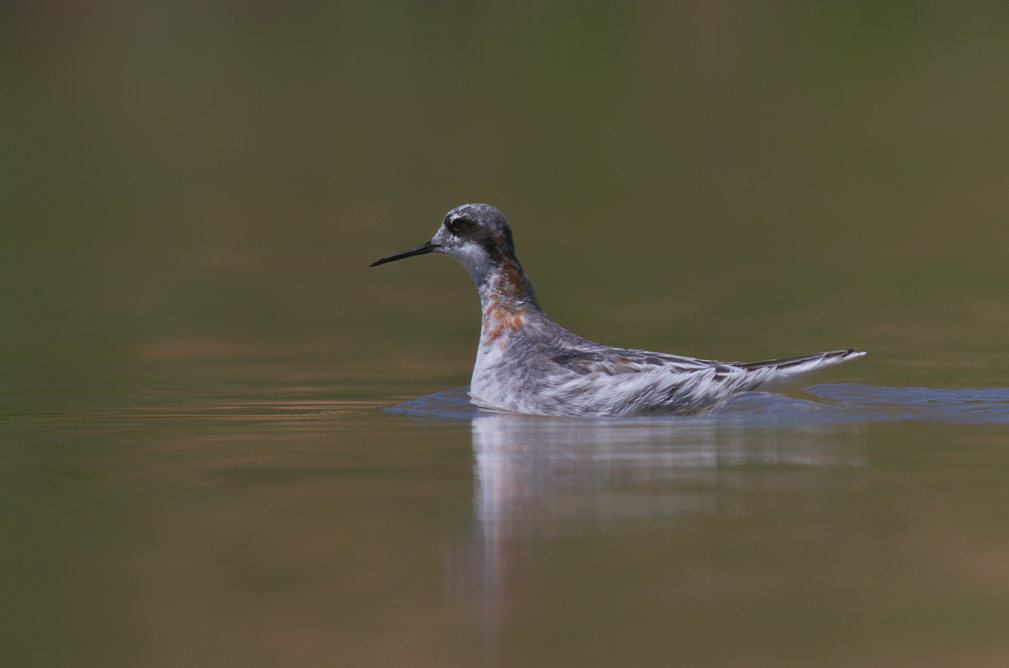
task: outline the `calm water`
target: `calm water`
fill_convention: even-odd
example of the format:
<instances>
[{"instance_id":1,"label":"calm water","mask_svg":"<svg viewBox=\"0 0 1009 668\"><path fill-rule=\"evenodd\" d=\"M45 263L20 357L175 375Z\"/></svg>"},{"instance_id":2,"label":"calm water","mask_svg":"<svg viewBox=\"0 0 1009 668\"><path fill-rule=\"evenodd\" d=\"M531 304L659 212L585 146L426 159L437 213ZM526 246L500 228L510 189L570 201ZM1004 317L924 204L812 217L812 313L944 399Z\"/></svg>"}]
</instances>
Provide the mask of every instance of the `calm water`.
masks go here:
<instances>
[{"instance_id":1,"label":"calm water","mask_svg":"<svg viewBox=\"0 0 1009 668\"><path fill-rule=\"evenodd\" d=\"M461 388L391 406L392 399L339 399L332 387L301 386L295 369L284 385L248 386L219 394L175 388L58 414L18 413L19 400L7 396L4 425L2 506L5 661L8 665L609 665L726 664L763 665L997 665L1004 655L1009 624L1008 389L944 391L827 383L813 386L806 397L746 394L711 414L689 418L585 420L500 415L472 408Z\"/></svg>"},{"instance_id":2,"label":"calm water","mask_svg":"<svg viewBox=\"0 0 1009 668\"><path fill-rule=\"evenodd\" d=\"M941 3L513 3L506 7L408 1L353 3L79 3L70 9L19 1L0 6L0 546L0 666L1002 666L1009 652L1009 15L1003 2L960 8ZM435 256L368 270L370 261L429 239L447 209L470 200L494 203L512 220L519 255L547 311L573 332L604 343L722 359L756 360L853 346L870 353L795 395L746 394L701 417L641 420L573 420L500 415L472 408L465 396L479 328L478 298L463 269Z\"/></svg>"}]
</instances>

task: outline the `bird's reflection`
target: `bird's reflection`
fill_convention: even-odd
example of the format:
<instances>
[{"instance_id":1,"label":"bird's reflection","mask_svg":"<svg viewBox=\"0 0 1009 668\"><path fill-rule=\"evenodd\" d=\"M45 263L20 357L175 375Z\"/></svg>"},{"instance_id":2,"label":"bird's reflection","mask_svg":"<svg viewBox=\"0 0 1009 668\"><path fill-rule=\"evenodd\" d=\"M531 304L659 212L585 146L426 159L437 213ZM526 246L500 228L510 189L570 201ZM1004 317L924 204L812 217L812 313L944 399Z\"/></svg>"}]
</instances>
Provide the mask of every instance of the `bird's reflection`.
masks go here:
<instances>
[{"instance_id":1,"label":"bird's reflection","mask_svg":"<svg viewBox=\"0 0 1009 668\"><path fill-rule=\"evenodd\" d=\"M464 387L414 399L395 407L395 412L426 417L470 420L475 461L475 511L479 542L464 538L465 567L451 569L454 578L482 609L488 658L495 662L495 639L507 631L523 591L528 589L523 561L536 556L538 539L573 534L607 541L620 532L639 531L650 533L675 531L680 523L705 523L710 516L759 518L771 515L818 513L832 492L858 489L867 463L865 436L867 423L925 420L945 425L1009 425L1009 387L955 389L871 386L846 383L805 387L805 397L756 392L742 393L706 415L688 417L617 419L546 418L490 413L473 406Z\"/></svg>"},{"instance_id":2,"label":"bird's reflection","mask_svg":"<svg viewBox=\"0 0 1009 668\"><path fill-rule=\"evenodd\" d=\"M570 530L570 522L590 528L614 521L715 513L722 506L718 491L755 487L759 488L816 485L817 473L829 469L862 467L867 462L862 435L866 428L859 424L821 425L801 427L743 427L717 420L673 419L586 420L483 414L472 421L476 487L475 509L486 535Z\"/></svg>"},{"instance_id":3,"label":"bird's reflection","mask_svg":"<svg viewBox=\"0 0 1009 668\"><path fill-rule=\"evenodd\" d=\"M829 487L859 485L860 473L867 461L863 423L779 426L750 426L719 418L615 419L585 420L482 413L472 419L475 485L475 513L483 540L481 601L486 634L497 636L509 627L521 588L517 586L533 538L575 533L604 535L634 528L659 531L661 522L706 515L755 515L780 512L808 512L808 507L789 508L790 492L815 492Z\"/></svg>"}]
</instances>

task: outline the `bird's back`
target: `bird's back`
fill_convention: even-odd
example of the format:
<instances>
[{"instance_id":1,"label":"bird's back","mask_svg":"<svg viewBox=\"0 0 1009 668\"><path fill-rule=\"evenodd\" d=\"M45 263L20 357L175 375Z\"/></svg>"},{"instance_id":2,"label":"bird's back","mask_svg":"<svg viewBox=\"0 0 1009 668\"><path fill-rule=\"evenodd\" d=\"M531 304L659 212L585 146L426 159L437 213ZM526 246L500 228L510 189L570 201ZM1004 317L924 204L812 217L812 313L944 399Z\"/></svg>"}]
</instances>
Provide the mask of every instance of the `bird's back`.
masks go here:
<instances>
[{"instance_id":1,"label":"bird's back","mask_svg":"<svg viewBox=\"0 0 1009 668\"><path fill-rule=\"evenodd\" d=\"M849 349L785 359L748 363L728 363L633 349L614 348L586 340L564 329L543 313L525 314L521 326L490 341L482 338L471 386L474 401L484 406L539 415L628 416L692 413L707 409L735 393L747 390L779 390L800 383L819 370L854 359L864 354Z\"/></svg>"}]
</instances>

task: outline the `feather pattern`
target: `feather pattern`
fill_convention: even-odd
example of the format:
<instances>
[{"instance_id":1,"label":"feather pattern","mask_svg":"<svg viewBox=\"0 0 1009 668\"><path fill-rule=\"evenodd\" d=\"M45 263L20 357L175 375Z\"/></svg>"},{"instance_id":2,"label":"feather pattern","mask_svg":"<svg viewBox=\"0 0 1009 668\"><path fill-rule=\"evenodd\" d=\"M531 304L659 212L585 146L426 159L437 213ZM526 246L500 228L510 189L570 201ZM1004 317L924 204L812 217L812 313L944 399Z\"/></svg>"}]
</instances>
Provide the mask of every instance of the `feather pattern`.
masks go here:
<instances>
[{"instance_id":1,"label":"feather pattern","mask_svg":"<svg viewBox=\"0 0 1009 668\"><path fill-rule=\"evenodd\" d=\"M529 414L559 416L636 416L692 413L710 409L735 393L753 390L781 390L801 384L821 370L861 357L865 353L850 349L752 363L722 362L648 351L610 347L584 339L561 327L539 308L533 286L515 256L511 228L501 212L487 204L466 204L449 212L434 239L422 246L379 260L375 265L427 252L443 253L461 262L473 277L480 295L483 313L481 335L470 391L473 402L483 407Z\"/></svg>"},{"instance_id":2,"label":"feather pattern","mask_svg":"<svg viewBox=\"0 0 1009 668\"><path fill-rule=\"evenodd\" d=\"M541 311L525 314L523 326L489 342L483 338L479 349L470 391L474 402L482 406L529 414L581 416L632 416L693 413L709 409L735 393L750 390L783 390L801 383L825 368L852 360L864 354L853 350L840 350L792 358L751 363L723 362L648 351L610 347L584 339L562 328Z\"/></svg>"}]
</instances>

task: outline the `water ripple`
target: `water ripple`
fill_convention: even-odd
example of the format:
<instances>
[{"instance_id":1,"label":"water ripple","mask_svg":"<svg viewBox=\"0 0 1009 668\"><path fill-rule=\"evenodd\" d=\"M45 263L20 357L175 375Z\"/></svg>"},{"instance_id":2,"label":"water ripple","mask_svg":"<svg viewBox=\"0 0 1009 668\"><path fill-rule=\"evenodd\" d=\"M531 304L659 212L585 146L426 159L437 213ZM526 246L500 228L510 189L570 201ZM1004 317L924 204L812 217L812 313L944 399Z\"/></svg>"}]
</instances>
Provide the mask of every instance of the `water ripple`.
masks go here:
<instances>
[{"instance_id":1,"label":"water ripple","mask_svg":"<svg viewBox=\"0 0 1009 668\"><path fill-rule=\"evenodd\" d=\"M963 425L996 424L1009 424L1009 387L970 388L880 387L851 383L813 385L804 390L806 397L758 392L743 393L729 399L710 411L699 415L639 418L608 418L604 420L684 422L713 421L721 423L744 423L754 426L792 426L921 420ZM467 386L415 398L387 410L409 415L445 419L472 419L496 413L478 407L470 402Z\"/></svg>"}]
</instances>

